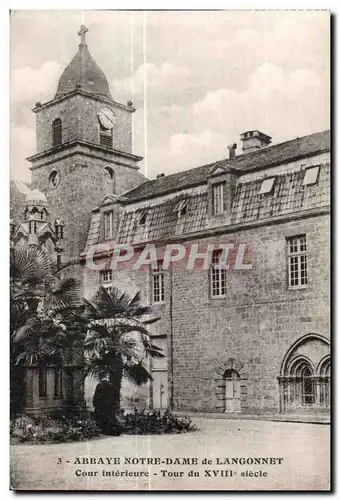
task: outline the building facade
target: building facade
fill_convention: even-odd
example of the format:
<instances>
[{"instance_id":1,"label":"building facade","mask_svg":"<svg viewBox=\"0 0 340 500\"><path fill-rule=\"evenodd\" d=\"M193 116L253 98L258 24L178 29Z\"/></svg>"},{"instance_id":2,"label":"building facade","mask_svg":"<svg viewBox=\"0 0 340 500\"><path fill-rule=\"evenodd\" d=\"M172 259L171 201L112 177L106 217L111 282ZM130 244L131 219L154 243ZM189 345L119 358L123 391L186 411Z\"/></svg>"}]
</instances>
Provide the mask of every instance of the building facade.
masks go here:
<instances>
[{"instance_id":1,"label":"building facade","mask_svg":"<svg viewBox=\"0 0 340 500\"><path fill-rule=\"evenodd\" d=\"M138 170L139 157L132 153L132 102L125 105L113 101L105 76L90 56L85 39L86 28L82 27L78 53L61 76L55 98L44 104L37 103L33 111L37 114L37 153L29 159L32 164L32 187L44 192L53 219L61 219L64 224L64 263L69 263L68 271L82 280L84 296L91 297L100 285L107 287L116 286L130 293L140 290L144 303L151 304L154 314L161 319L152 326L154 342L163 349L165 357L149 363L154 381L142 389L125 385L123 401L127 408L135 406L224 413L303 413L328 412L330 403L329 261L330 165L330 132L325 131L271 146L271 137L257 130L241 133L242 152L237 155L237 144L230 145L227 159L147 181ZM154 263L135 270L128 264L112 270L112 251L117 245L133 247L135 259L151 244L158 254ZM189 254L194 247L200 255L192 269L182 262L164 269L164 246L183 245ZM229 246L227 268L220 265L220 245ZM95 382L86 384L86 399L90 402ZM89 266L89 257L96 253L95 266ZM206 253L210 256L208 266L201 266Z\"/></svg>"},{"instance_id":2,"label":"building facade","mask_svg":"<svg viewBox=\"0 0 340 500\"><path fill-rule=\"evenodd\" d=\"M158 248L156 268L132 270L130 265L115 271L102 269L99 273L84 266L86 290L90 290L101 282L105 285L141 290L144 301L153 305L154 312L162 318L154 327L155 340L166 350L167 358L154 368L152 388L139 401L159 408L168 405L179 410L216 412L267 413L285 412L304 413L328 411L330 394L329 279L329 193L330 179L329 132L322 132L272 146L262 140L265 134L250 131L252 148L242 133L243 153L237 156L232 148L229 159L146 182L108 204L107 198L102 205L102 224L117 204L121 205L122 215L116 234L109 237L94 228L99 207L94 211L85 254L96 244L107 243L133 246L137 255L150 243ZM189 250L196 245L203 254L211 245L214 249L209 270L198 265L192 269L179 265L166 270L162 269L162 249L167 244L182 244ZM220 244L231 246L228 269L219 268L216 259ZM247 248L242 257L244 266L234 266L240 247Z\"/></svg>"}]
</instances>

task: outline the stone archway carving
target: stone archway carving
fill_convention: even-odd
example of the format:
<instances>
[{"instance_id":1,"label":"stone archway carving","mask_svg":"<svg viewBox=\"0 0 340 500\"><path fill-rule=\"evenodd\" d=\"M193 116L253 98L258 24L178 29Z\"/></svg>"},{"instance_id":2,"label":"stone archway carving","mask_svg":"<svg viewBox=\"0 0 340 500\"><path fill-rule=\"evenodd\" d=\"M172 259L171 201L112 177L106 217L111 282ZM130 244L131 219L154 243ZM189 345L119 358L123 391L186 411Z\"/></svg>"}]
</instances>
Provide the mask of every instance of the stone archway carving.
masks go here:
<instances>
[{"instance_id":1,"label":"stone archway carving","mask_svg":"<svg viewBox=\"0 0 340 500\"><path fill-rule=\"evenodd\" d=\"M310 333L296 340L287 351L284 357L281 365L280 376L278 377L280 390L280 412L294 411L298 412L305 411L328 409L330 402L330 343L329 339L319 334L314 333Z\"/></svg>"},{"instance_id":2,"label":"stone archway carving","mask_svg":"<svg viewBox=\"0 0 340 500\"><path fill-rule=\"evenodd\" d=\"M230 357L225 364L219 366L216 371L219 376L223 377L225 372L228 370L233 370L237 372L239 374L240 378L247 378L247 374L245 366L245 364L240 361L235 359L235 358Z\"/></svg>"}]
</instances>

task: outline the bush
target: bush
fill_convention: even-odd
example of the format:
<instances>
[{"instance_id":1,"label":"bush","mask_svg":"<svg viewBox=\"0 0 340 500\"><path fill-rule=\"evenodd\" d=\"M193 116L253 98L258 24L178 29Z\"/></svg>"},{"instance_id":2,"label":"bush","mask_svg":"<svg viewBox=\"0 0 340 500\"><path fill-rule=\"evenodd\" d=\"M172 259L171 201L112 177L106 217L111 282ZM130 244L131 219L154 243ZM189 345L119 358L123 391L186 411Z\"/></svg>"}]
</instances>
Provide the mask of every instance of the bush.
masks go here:
<instances>
[{"instance_id":1,"label":"bush","mask_svg":"<svg viewBox=\"0 0 340 500\"><path fill-rule=\"evenodd\" d=\"M29 417L25 415L17 418L11 422L11 438L16 442L44 443L78 441L87 440L100 435L100 431L97 426L91 415L81 415L83 416L60 414L52 417L48 416Z\"/></svg>"},{"instance_id":2,"label":"bush","mask_svg":"<svg viewBox=\"0 0 340 500\"><path fill-rule=\"evenodd\" d=\"M101 432L91 414L82 415L61 413L53 416L44 415L31 417L24 415L12 420L10 425L11 437L12 443L57 443L88 440L99 436ZM139 410L135 409L133 413L121 414L118 418L118 422L122 432L126 434L159 434L182 433L197 430L189 417L180 417L173 414L169 411L162 412L157 410Z\"/></svg>"},{"instance_id":3,"label":"bush","mask_svg":"<svg viewBox=\"0 0 340 500\"><path fill-rule=\"evenodd\" d=\"M187 432L197 430L196 426L194 425L189 417L180 417L173 414L168 410L163 413L158 410L139 410L135 409L133 413L128 413L122 417L122 424L124 428L124 433L131 434L154 434L177 433Z\"/></svg>"}]
</instances>

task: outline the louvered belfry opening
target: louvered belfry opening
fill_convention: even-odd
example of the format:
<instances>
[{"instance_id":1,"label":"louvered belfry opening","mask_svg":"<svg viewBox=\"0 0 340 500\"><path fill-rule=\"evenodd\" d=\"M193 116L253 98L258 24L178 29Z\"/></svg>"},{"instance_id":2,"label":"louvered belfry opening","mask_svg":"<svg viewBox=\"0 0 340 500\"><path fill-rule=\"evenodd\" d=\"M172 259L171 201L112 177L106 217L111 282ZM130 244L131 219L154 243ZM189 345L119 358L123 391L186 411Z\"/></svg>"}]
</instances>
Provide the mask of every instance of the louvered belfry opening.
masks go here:
<instances>
[{"instance_id":1,"label":"louvered belfry opening","mask_svg":"<svg viewBox=\"0 0 340 500\"><path fill-rule=\"evenodd\" d=\"M113 141L112 134L112 130L107 130L103 127L100 124L100 145L107 148L113 148Z\"/></svg>"}]
</instances>

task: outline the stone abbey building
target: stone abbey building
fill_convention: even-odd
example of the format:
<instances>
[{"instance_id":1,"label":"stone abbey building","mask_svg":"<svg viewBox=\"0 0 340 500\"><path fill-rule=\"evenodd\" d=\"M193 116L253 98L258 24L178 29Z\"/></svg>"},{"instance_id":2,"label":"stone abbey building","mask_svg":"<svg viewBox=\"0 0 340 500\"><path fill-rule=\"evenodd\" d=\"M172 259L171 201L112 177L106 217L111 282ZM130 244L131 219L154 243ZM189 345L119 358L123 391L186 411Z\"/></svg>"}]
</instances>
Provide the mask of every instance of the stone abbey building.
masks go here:
<instances>
[{"instance_id":1,"label":"stone abbey building","mask_svg":"<svg viewBox=\"0 0 340 500\"><path fill-rule=\"evenodd\" d=\"M125 386L125 405L225 413L304 413L327 412L330 404L329 264L330 164L330 132L325 131L273 145L269 136L257 130L241 133L242 150L238 155L236 145L229 146L226 159L148 181L139 171L140 158L132 153L132 103L122 104L114 101L105 76L90 55L85 39L86 27L80 30L81 41L77 54L61 75L55 97L49 102L36 104L33 111L36 115L37 151L31 158L32 186L14 183L11 198L13 236L15 244L33 237L22 230L28 203L37 197L48 215L51 238L62 226L62 250L58 257L64 263L72 263L66 271L82 280L84 296L90 297L99 286L116 286L129 292L140 290L144 303L152 304L154 314L161 319L153 325L154 342L164 349L166 357L155 361L150 366L154 382L142 389ZM160 248L168 244L197 245L202 253L213 244L212 263L207 269L198 266L191 270L181 266L163 269L161 251L157 265L133 271L129 265L115 271L110 268L110 250L97 253L98 270L87 266L87 256L101 243L113 248L116 243L133 246L137 255L150 243ZM218 247L221 243L238 248L246 247L243 269L234 267L232 251L229 269L218 267ZM88 399L95 383L87 383ZM34 243L46 244L46 239L33 238Z\"/></svg>"}]
</instances>

